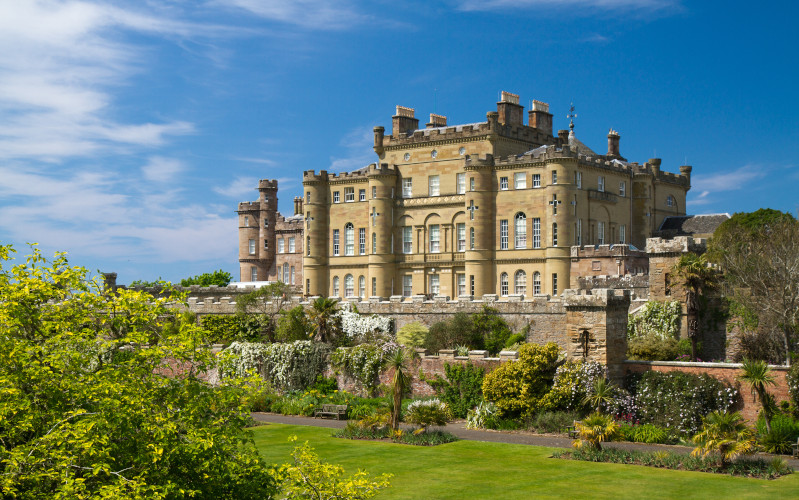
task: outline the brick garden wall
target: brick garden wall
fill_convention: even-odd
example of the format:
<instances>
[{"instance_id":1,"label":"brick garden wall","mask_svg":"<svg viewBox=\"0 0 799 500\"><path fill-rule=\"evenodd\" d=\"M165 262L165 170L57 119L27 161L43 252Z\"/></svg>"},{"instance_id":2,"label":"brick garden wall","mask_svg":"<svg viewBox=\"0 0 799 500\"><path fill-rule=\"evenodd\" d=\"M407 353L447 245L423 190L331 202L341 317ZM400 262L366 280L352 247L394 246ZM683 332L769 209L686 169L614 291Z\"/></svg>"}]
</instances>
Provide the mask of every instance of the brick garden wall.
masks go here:
<instances>
[{"instance_id":1,"label":"brick garden wall","mask_svg":"<svg viewBox=\"0 0 799 500\"><path fill-rule=\"evenodd\" d=\"M696 375L707 374L728 384L739 389L743 403L740 410L745 418L752 423L756 421L761 407L752 394L750 387L746 384L738 381L737 377L741 374L741 364L711 363L659 362L635 361L627 360L623 363L625 374L636 373L643 373L649 371L670 372L677 371ZM776 386L769 387L769 392L774 396L777 403L790 399L786 377L789 368L782 366L769 366L775 378Z\"/></svg>"}]
</instances>

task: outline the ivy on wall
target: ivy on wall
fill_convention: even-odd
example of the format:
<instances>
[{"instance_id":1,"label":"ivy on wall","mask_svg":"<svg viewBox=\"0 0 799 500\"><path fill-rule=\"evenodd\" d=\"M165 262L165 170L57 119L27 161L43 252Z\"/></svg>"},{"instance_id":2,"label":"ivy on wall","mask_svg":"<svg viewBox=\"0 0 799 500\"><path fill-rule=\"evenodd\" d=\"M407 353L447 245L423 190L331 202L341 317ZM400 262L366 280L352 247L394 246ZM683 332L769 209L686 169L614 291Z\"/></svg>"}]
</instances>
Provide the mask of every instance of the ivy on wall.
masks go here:
<instances>
[{"instance_id":1,"label":"ivy on wall","mask_svg":"<svg viewBox=\"0 0 799 500\"><path fill-rule=\"evenodd\" d=\"M662 339L679 339L681 311L681 305L679 301L649 301L634 314L630 314L628 318L627 333L628 339L632 339L642 337L653 336Z\"/></svg>"},{"instance_id":2,"label":"ivy on wall","mask_svg":"<svg viewBox=\"0 0 799 500\"><path fill-rule=\"evenodd\" d=\"M290 343L278 343L270 344L239 342L234 342L219 355L222 357L220 371L225 376L245 377L253 373L258 373L277 387L286 390L299 390L313 385L317 376L323 373L326 366L330 349L328 345L309 341L297 341Z\"/></svg>"}]
</instances>

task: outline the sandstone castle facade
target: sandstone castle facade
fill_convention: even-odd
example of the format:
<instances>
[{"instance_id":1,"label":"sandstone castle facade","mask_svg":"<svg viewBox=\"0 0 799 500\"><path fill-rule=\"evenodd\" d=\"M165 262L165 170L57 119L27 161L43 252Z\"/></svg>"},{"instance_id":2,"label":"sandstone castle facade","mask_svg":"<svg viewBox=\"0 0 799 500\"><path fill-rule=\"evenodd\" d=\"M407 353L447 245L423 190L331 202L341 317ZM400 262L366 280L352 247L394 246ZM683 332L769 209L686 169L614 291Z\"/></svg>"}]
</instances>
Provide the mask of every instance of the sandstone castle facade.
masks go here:
<instances>
[{"instance_id":1,"label":"sandstone castle facade","mask_svg":"<svg viewBox=\"0 0 799 500\"><path fill-rule=\"evenodd\" d=\"M260 180L258 201L239 204L239 256L242 281L278 280L293 284L306 296L382 298L418 295L459 297L557 295L570 286L571 246L631 244L641 249L667 217L684 216L686 194L690 187L691 166L681 166L679 175L662 171L657 157L641 164L627 161L620 153L620 135L611 129L606 154L597 154L575 137L573 121L569 129L553 134L553 117L547 104L533 100L526 125L518 96L504 91L495 111L488 112L484 122L450 126L444 116L432 114L425 128L420 128L414 109L397 106L389 136L383 127L374 128L374 148L380 162L343 174L309 171L303 173L303 196L294 200L295 216L284 218L277 213L277 181Z\"/></svg>"}]
</instances>

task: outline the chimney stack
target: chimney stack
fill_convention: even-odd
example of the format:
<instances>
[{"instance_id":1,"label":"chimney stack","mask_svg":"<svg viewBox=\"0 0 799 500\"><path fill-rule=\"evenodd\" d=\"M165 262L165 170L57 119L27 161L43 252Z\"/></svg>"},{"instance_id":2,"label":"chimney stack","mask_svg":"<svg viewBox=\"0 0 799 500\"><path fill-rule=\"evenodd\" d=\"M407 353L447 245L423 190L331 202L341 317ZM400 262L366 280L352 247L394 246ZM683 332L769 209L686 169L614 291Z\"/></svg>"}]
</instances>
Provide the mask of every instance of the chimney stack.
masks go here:
<instances>
[{"instance_id":1,"label":"chimney stack","mask_svg":"<svg viewBox=\"0 0 799 500\"><path fill-rule=\"evenodd\" d=\"M377 126L373 128L374 136L374 150L380 157L384 151L383 142L385 130L383 126Z\"/></svg>"},{"instance_id":2,"label":"chimney stack","mask_svg":"<svg viewBox=\"0 0 799 500\"><path fill-rule=\"evenodd\" d=\"M619 133L611 128L608 134L608 149L607 156L616 157L621 157L620 152L620 137Z\"/></svg>"},{"instance_id":3,"label":"chimney stack","mask_svg":"<svg viewBox=\"0 0 799 500\"><path fill-rule=\"evenodd\" d=\"M507 125L523 125L523 106L519 105L519 96L502 90L501 95L501 100L497 104L497 110L499 114L499 123Z\"/></svg>"},{"instance_id":4,"label":"chimney stack","mask_svg":"<svg viewBox=\"0 0 799 500\"><path fill-rule=\"evenodd\" d=\"M294 215L304 214L303 213L303 198L301 197L295 197L294 200Z\"/></svg>"},{"instance_id":5,"label":"chimney stack","mask_svg":"<svg viewBox=\"0 0 799 500\"><path fill-rule=\"evenodd\" d=\"M528 114L529 118L528 125L533 128L544 134L551 136L553 131L553 115L549 113L549 104L533 99L531 109Z\"/></svg>"},{"instance_id":6,"label":"chimney stack","mask_svg":"<svg viewBox=\"0 0 799 500\"><path fill-rule=\"evenodd\" d=\"M569 143L569 130L563 129L562 129L558 131L558 138L561 144L561 146L567 146Z\"/></svg>"},{"instance_id":7,"label":"chimney stack","mask_svg":"<svg viewBox=\"0 0 799 500\"><path fill-rule=\"evenodd\" d=\"M445 127L447 124L447 120L446 116L431 113L429 123L426 124L426 128Z\"/></svg>"},{"instance_id":8,"label":"chimney stack","mask_svg":"<svg viewBox=\"0 0 799 500\"><path fill-rule=\"evenodd\" d=\"M395 139L401 134L409 134L418 129L419 120L415 118L415 109L397 105L396 108L396 113L392 118L392 135Z\"/></svg>"}]
</instances>

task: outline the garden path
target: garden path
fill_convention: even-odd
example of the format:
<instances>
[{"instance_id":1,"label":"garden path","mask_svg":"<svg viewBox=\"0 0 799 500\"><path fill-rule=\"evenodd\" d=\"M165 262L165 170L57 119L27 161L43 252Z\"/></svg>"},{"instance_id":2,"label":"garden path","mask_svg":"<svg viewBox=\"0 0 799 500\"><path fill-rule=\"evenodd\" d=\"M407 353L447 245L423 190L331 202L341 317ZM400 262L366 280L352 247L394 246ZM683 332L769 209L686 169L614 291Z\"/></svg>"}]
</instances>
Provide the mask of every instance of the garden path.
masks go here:
<instances>
[{"instance_id":1,"label":"garden path","mask_svg":"<svg viewBox=\"0 0 799 500\"><path fill-rule=\"evenodd\" d=\"M543 435L522 431L512 431L478 430L466 429L464 420L449 423L441 429L462 439L469 440L561 448L571 448L572 439L554 435ZM342 428L346 426L347 421L298 416L291 416L267 413L253 412L252 416L257 422L275 423L333 428ZM622 442L603 443L604 447L651 452L660 451L670 451L683 454L689 454L693 448L684 446ZM799 470L799 460L782 456L793 468ZM756 455L766 459L774 458L775 455L760 453Z\"/></svg>"}]
</instances>

